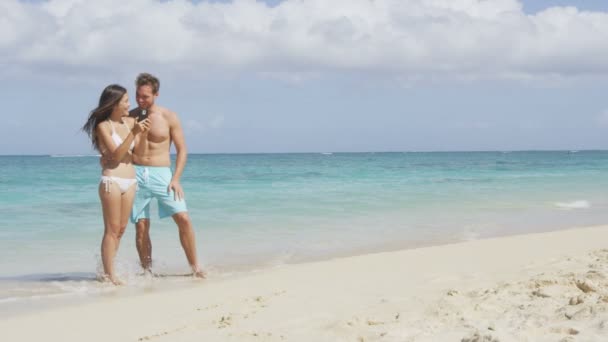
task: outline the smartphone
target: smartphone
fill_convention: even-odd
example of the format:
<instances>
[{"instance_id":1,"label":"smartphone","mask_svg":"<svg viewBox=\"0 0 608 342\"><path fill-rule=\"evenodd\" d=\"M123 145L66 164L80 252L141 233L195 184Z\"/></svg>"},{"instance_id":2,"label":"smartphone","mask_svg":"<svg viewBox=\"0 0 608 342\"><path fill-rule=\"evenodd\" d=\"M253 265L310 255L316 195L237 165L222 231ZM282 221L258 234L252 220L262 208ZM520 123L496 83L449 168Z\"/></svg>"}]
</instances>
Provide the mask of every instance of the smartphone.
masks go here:
<instances>
[{"instance_id":1,"label":"smartphone","mask_svg":"<svg viewBox=\"0 0 608 342\"><path fill-rule=\"evenodd\" d=\"M146 118L148 113L146 109L143 109L139 107L138 107L129 111L129 117L131 117L135 118L137 122L138 122Z\"/></svg>"},{"instance_id":2,"label":"smartphone","mask_svg":"<svg viewBox=\"0 0 608 342\"><path fill-rule=\"evenodd\" d=\"M138 107L130 111L130 115L129 116L136 118L136 121L139 122L147 118L147 114L148 114L146 109L143 109Z\"/></svg>"}]
</instances>

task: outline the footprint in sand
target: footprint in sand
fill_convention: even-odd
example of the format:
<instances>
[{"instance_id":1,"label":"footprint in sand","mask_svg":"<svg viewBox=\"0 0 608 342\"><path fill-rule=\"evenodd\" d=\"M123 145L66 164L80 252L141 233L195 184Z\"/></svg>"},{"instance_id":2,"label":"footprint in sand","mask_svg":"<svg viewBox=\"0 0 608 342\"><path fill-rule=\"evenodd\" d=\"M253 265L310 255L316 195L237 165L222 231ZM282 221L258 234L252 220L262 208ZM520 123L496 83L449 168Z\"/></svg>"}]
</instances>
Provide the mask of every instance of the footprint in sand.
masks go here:
<instances>
[{"instance_id":1,"label":"footprint in sand","mask_svg":"<svg viewBox=\"0 0 608 342\"><path fill-rule=\"evenodd\" d=\"M445 294L448 296L455 296L459 294L460 293L456 290L452 289L451 290L447 290L449 291Z\"/></svg>"},{"instance_id":2,"label":"footprint in sand","mask_svg":"<svg viewBox=\"0 0 608 342\"><path fill-rule=\"evenodd\" d=\"M198 308L195 310L200 311L204 311L202 310L206 311L217 308L220 306L217 304L214 305L212 305L202 308Z\"/></svg>"},{"instance_id":3,"label":"footprint in sand","mask_svg":"<svg viewBox=\"0 0 608 342\"><path fill-rule=\"evenodd\" d=\"M569 305L573 306L578 305L584 303L585 297L584 295L578 295L580 296L571 297L569 301Z\"/></svg>"},{"instance_id":4,"label":"footprint in sand","mask_svg":"<svg viewBox=\"0 0 608 342\"><path fill-rule=\"evenodd\" d=\"M597 270L589 270L586 274L586 278L589 279L591 279L597 281L602 281L606 279L606 275L603 273Z\"/></svg>"},{"instance_id":5,"label":"footprint in sand","mask_svg":"<svg viewBox=\"0 0 608 342\"><path fill-rule=\"evenodd\" d=\"M251 336L256 337L271 337L274 335L270 332L253 332L252 331ZM285 336L281 335L278 337L282 340L285 338L283 337Z\"/></svg>"},{"instance_id":6,"label":"footprint in sand","mask_svg":"<svg viewBox=\"0 0 608 342\"><path fill-rule=\"evenodd\" d=\"M565 313L565 317L570 320L580 320L588 318L595 316L595 310L593 306L587 306L575 311L568 311Z\"/></svg>"},{"instance_id":7,"label":"footprint in sand","mask_svg":"<svg viewBox=\"0 0 608 342\"><path fill-rule=\"evenodd\" d=\"M537 297L544 298L549 298L552 296L541 289L540 289L532 292L532 295Z\"/></svg>"},{"instance_id":8,"label":"footprint in sand","mask_svg":"<svg viewBox=\"0 0 608 342\"><path fill-rule=\"evenodd\" d=\"M478 330L472 334L468 336L461 339L461 342L501 342L496 338L494 337L490 334L481 335Z\"/></svg>"},{"instance_id":9,"label":"footprint in sand","mask_svg":"<svg viewBox=\"0 0 608 342\"><path fill-rule=\"evenodd\" d=\"M222 316L218 321L214 321L213 323L217 323L217 328L220 329L226 328L232 326L233 322L233 318L231 314L230 314L226 316Z\"/></svg>"},{"instance_id":10,"label":"footprint in sand","mask_svg":"<svg viewBox=\"0 0 608 342\"><path fill-rule=\"evenodd\" d=\"M579 331L573 328L568 328L560 327L558 328L552 328L550 331L553 333L561 334L574 335L578 335L579 333Z\"/></svg>"},{"instance_id":11,"label":"footprint in sand","mask_svg":"<svg viewBox=\"0 0 608 342\"><path fill-rule=\"evenodd\" d=\"M267 305L268 299L263 296L260 295L253 298L252 301L261 307L267 307ZM282 295L286 293L285 289L281 291L275 291L271 296L277 297ZM249 301L249 299L244 300L247 301Z\"/></svg>"},{"instance_id":12,"label":"footprint in sand","mask_svg":"<svg viewBox=\"0 0 608 342\"><path fill-rule=\"evenodd\" d=\"M385 322L379 320L369 319L368 318L367 323L368 326L381 325L385 324Z\"/></svg>"},{"instance_id":13,"label":"footprint in sand","mask_svg":"<svg viewBox=\"0 0 608 342\"><path fill-rule=\"evenodd\" d=\"M254 298L254 301L259 304L260 307L266 307L265 301L264 297L260 296L258 296Z\"/></svg>"},{"instance_id":14,"label":"footprint in sand","mask_svg":"<svg viewBox=\"0 0 608 342\"><path fill-rule=\"evenodd\" d=\"M576 280L575 283L578 288L585 293L594 292L598 292L597 286L590 280Z\"/></svg>"}]
</instances>

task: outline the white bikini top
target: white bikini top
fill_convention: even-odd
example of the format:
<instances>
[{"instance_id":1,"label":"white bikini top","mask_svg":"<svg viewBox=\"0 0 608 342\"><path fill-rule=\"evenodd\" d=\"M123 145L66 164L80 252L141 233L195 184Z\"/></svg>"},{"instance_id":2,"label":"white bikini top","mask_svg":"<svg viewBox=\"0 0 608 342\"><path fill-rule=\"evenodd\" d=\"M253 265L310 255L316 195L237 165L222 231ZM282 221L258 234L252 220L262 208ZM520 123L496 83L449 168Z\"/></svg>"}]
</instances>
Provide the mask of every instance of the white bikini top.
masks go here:
<instances>
[{"instance_id":1,"label":"white bikini top","mask_svg":"<svg viewBox=\"0 0 608 342\"><path fill-rule=\"evenodd\" d=\"M117 147L121 145L123 142L124 141L116 131L113 125L111 120L108 119L109 122L112 130L112 134L111 136L113 140ZM131 152L134 148L135 144L134 140L130 145L129 149ZM127 129L128 131L129 129L129 128L127 124L123 121L123 123Z\"/></svg>"}]
</instances>

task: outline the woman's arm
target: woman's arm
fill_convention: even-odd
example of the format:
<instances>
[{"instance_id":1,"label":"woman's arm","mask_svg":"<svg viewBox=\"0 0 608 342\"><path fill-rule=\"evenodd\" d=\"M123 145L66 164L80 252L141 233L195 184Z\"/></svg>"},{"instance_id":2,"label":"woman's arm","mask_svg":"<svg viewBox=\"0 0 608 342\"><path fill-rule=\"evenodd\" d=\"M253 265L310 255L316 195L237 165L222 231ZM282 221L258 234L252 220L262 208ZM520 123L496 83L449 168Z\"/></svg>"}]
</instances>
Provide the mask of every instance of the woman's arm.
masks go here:
<instances>
[{"instance_id":1,"label":"woman's arm","mask_svg":"<svg viewBox=\"0 0 608 342\"><path fill-rule=\"evenodd\" d=\"M103 122L97 126L97 134L98 138L106 147L107 151L103 155L104 159L106 159L115 162L122 160L129 150L130 145L134 140L136 135L147 129L147 119L139 123L134 124L133 128L125 138L120 146L116 146L111 136L111 129L109 123Z\"/></svg>"}]
</instances>

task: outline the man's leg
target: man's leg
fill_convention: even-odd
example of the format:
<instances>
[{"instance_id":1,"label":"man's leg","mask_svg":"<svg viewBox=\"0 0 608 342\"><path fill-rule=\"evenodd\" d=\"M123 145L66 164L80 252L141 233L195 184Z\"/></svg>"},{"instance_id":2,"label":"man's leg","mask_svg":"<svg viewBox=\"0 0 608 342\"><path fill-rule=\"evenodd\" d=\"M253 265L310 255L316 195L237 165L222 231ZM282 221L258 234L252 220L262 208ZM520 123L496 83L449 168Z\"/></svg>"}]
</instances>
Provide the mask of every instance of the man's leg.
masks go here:
<instances>
[{"instance_id":1,"label":"man's leg","mask_svg":"<svg viewBox=\"0 0 608 342\"><path fill-rule=\"evenodd\" d=\"M141 265L145 272L149 272L151 267L151 260L152 247L149 233L150 227L150 219L139 219L136 224L136 245L140 260Z\"/></svg>"},{"instance_id":2,"label":"man's leg","mask_svg":"<svg viewBox=\"0 0 608 342\"><path fill-rule=\"evenodd\" d=\"M192 225L191 221L187 212L179 212L172 216L179 229L179 233L180 241L186 255L188 262L192 269L196 277L204 278L205 274L198 265L196 249L195 234Z\"/></svg>"}]
</instances>

